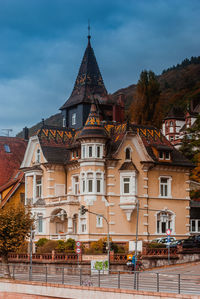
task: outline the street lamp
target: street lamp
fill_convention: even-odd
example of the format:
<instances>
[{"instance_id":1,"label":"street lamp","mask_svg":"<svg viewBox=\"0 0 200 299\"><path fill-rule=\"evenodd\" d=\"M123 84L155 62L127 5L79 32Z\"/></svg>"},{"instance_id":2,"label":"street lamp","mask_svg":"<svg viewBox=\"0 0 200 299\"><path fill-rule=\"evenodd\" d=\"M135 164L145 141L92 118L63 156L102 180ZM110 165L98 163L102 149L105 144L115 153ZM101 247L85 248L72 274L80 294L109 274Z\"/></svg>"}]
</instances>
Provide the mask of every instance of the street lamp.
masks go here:
<instances>
[{"instance_id":1,"label":"street lamp","mask_svg":"<svg viewBox=\"0 0 200 299\"><path fill-rule=\"evenodd\" d=\"M92 212L87 209L86 209L84 205L81 205L80 210L81 215L83 215L87 212L94 215L102 217L106 222L107 224L107 242L108 246L107 250L108 262L108 273L109 275L110 265L110 243L109 228L109 223L107 219L104 215Z\"/></svg>"}]
</instances>

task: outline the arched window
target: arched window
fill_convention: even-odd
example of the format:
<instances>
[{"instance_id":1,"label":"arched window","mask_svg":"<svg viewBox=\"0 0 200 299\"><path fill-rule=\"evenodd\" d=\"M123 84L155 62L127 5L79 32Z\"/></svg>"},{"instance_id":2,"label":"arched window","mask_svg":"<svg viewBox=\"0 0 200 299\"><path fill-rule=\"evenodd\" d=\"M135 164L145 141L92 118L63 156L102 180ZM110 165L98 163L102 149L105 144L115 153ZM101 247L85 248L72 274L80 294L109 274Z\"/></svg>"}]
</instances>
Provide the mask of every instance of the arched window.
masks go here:
<instances>
[{"instance_id":1,"label":"arched window","mask_svg":"<svg viewBox=\"0 0 200 299\"><path fill-rule=\"evenodd\" d=\"M130 160L131 158L131 153L130 148L126 148L125 154L125 158L126 160Z\"/></svg>"},{"instance_id":2,"label":"arched window","mask_svg":"<svg viewBox=\"0 0 200 299\"><path fill-rule=\"evenodd\" d=\"M39 148L38 148L36 152L36 163L40 163L41 161L41 152Z\"/></svg>"},{"instance_id":3,"label":"arched window","mask_svg":"<svg viewBox=\"0 0 200 299\"><path fill-rule=\"evenodd\" d=\"M167 229L171 229L172 233L174 232L174 215L170 212L166 211L162 211L157 214L157 233L160 234L165 234Z\"/></svg>"}]
</instances>

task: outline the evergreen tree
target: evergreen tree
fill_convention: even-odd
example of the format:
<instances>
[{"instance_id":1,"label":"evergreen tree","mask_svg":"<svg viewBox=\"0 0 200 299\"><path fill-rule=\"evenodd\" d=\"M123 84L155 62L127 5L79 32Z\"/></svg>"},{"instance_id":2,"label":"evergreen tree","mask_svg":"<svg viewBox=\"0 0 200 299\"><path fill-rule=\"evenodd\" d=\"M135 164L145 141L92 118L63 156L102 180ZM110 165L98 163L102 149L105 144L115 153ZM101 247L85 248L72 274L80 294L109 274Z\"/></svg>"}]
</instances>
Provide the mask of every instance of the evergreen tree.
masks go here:
<instances>
[{"instance_id":1,"label":"evergreen tree","mask_svg":"<svg viewBox=\"0 0 200 299\"><path fill-rule=\"evenodd\" d=\"M132 104L130 110L130 119L137 124L146 125L153 125L157 127L159 127L161 123L162 116L160 104L160 91L159 84L155 75L152 71L147 71L145 70L141 72L140 78L137 84L137 88L136 97L137 98L136 103Z\"/></svg>"}]
</instances>

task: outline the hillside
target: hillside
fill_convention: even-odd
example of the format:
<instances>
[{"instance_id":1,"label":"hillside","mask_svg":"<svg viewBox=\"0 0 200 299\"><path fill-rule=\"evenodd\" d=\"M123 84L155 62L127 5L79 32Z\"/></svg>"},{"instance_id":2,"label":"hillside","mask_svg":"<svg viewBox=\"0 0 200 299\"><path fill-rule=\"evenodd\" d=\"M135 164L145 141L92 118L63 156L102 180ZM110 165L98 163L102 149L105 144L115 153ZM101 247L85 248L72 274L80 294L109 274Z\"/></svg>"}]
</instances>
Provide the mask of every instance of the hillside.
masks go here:
<instances>
[{"instance_id":1,"label":"hillside","mask_svg":"<svg viewBox=\"0 0 200 299\"><path fill-rule=\"evenodd\" d=\"M175 105L185 109L187 105L188 101L192 99L198 102L200 101L200 59L197 59L196 63L188 63L187 65L183 64L179 64L165 71L160 75L157 78L160 84L161 95L161 99L163 111L162 111L164 118L169 110L171 106ZM119 90L114 93L115 96L122 92L125 94L126 105L125 106L127 111L130 104L135 101L136 89L136 85L131 85L131 86Z\"/></svg>"},{"instance_id":2,"label":"hillside","mask_svg":"<svg viewBox=\"0 0 200 299\"><path fill-rule=\"evenodd\" d=\"M175 105L184 109L185 109L188 103L192 99L198 102L200 101L200 56L198 57L191 57L191 59L186 59L181 63L169 68L166 70L164 70L162 74L157 76L160 86L162 107L162 111L160 111L165 118L171 106ZM125 109L127 113L130 105L135 101L136 91L136 83L129 86L121 89L112 94L113 97L117 97L119 94L123 93L125 97ZM52 116L45 120L45 124L55 126L62 126L62 119L61 112ZM40 122L34 126L30 130L30 136L34 134L42 125L42 122ZM20 132L16 137L22 137L22 132Z\"/></svg>"}]
</instances>

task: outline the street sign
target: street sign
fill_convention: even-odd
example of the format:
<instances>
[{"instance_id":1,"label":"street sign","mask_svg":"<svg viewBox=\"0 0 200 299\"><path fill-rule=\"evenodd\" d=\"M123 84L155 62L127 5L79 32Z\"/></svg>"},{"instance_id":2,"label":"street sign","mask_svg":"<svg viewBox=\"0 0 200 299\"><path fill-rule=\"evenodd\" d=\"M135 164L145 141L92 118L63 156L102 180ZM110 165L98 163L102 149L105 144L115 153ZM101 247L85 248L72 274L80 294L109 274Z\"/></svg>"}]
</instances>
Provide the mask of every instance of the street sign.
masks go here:
<instances>
[{"instance_id":1,"label":"street sign","mask_svg":"<svg viewBox=\"0 0 200 299\"><path fill-rule=\"evenodd\" d=\"M170 235L168 235L167 238L167 243L170 243Z\"/></svg>"},{"instance_id":2,"label":"street sign","mask_svg":"<svg viewBox=\"0 0 200 299\"><path fill-rule=\"evenodd\" d=\"M81 248L76 248L76 252L77 254L81 254Z\"/></svg>"},{"instance_id":3,"label":"street sign","mask_svg":"<svg viewBox=\"0 0 200 299\"><path fill-rule=\"evenodd\" d=\"M76 241L76 248L80 248L81 246L81 242L80 241Z\"/></svg>"},{"instance_id":4,"label":"street sign","mask_svg":"<svg viewBox=\"0 0 200 299\"><path fill-rule=\"evenodd\" d=\"M166 232L166 233L169 237L171 234L171 229L167 229Z\"/></svg>"}]
</instances>

